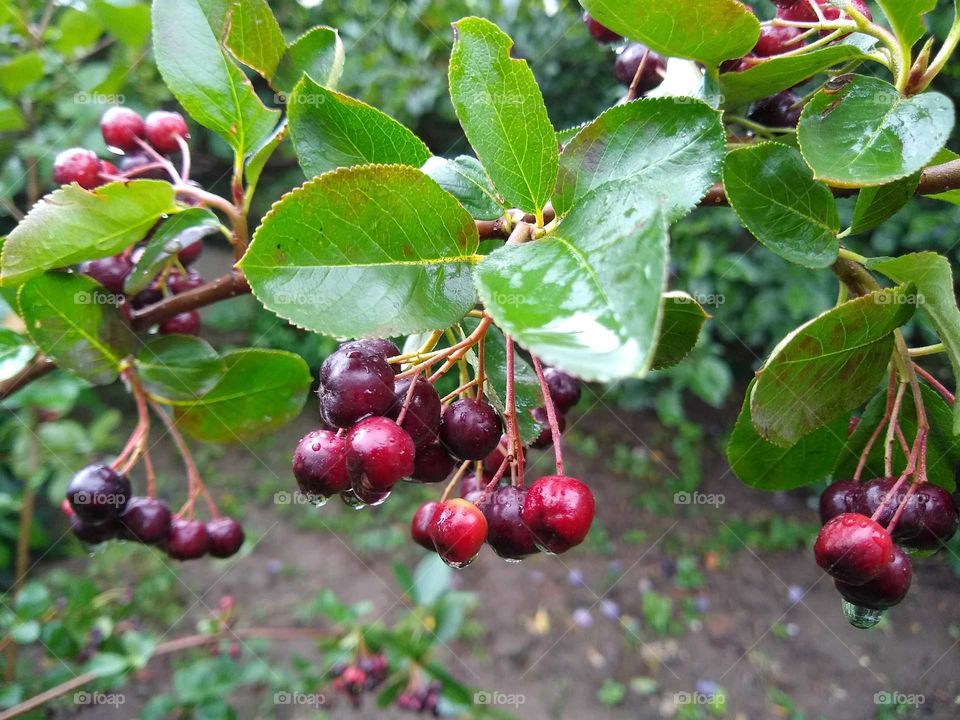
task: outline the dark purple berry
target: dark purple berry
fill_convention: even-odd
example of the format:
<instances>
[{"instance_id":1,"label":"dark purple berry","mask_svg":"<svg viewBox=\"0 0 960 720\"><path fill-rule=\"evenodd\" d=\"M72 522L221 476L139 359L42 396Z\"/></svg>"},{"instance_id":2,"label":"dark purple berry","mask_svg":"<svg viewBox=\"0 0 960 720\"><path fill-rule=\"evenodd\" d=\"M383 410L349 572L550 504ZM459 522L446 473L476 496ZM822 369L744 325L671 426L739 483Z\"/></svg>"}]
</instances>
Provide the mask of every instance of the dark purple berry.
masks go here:
<instances>
[{"instance_id":1,"label":"dark purple berry","mask_svg":"<svg viewBox=\"0 0 960 720\"><path fill-rule=\"evenodd\" d=\"M167 280L167 286L171 293L175 295L181 294L201 287L205 282L202 276L198 272L191 271L184 274L179 272L170 275Z\"/></svg>"},{"instance_id":2,"label":"dark purple berry","mask_svg":"<svg viewBox=\"0 0 960 720\"><path fill-rule=\"evenodd\" d=\"M70 528L75 537L82 542L93 545L98 544L113 539L117 536L117 525L115 520L111 519L99 524L89 524L85 522L77 515L74 513L70 515Z\"/></svg>"},{"instance_id":3,"label":"dark purple berry","mask_svg":"<svg viewBox=\"0 0 960 720\"><path fill-rule=\"evenodd\" d=\"M425 483L437 483L447 479L456 465L456 460L437 442L417 446L415 453L414 468L411 478L417 481Z\"/></svg>"},{"instance_id":4,"label":"dark purple berry","mask_svg":"<svg viewBox=\"0 0 960 720\"><path fill-rule=\"evenodd\" d=\"M471 398L463 398L452 403L443 413L440 431L440 441L451 454L462 460L483 460L498 444L504 428L500 415L492 405L486 402Z\"/></svg>"},{"instance_id":5,"label":"dark purple berry","mask_svg":"<svg viewBox=\"0 0 960 720\"><path fill-rule=\"evenodd\" d=\"M347 443L344 437L338 437L335 433L325 430L317 430L306 435L298 443L293 456L293 473L297 480L301 492L320 501L349 488L351 484L346 462Z\"/></svg>"},{"instance_id":6,"label":"dark purple berry","mask_svg":"<svg viewBox=\"0 0 960 720\"><path fill-rule=\"evenodd\" d=\"M543 449L552 446L553 442L553 435L550 427L546 409L542 408L535 408L530 412L533 418L542 428L541 432L537 438L529 444L532 448ZM559 431L563 433L566 427L566 422L564 414L557 414L557 423Z\"/></svg>"},{"instance_id":7,"label":"dark purple berry","mask_svg":"<svg viewBox=\"0 0 960 720\"><path fill-rule=\"evenodd\" d=\"M209 540L205 524L199 521L178 518L174 518L171 522L168 537L163 545L169 557L179 560L197 559L205 555L209 549Z\"/></svg>"},{"instance_id":8,"label":"dark purple berry","mask_svg":"<svg viewBox=\"0 0 960 720\"><path fill-rule=\"evenodd\" d=\"M123 293L124 283L132 270L133 266L129 258L121 254L84 262L80 268L81 272L95 280L112 293Z\"/></svg>"},{"instance_id":9,"label":"dark purple berry","mask_svg":"<svg viewBox=\"0 0 960 720\"><path fill-rule=\"evenodd\" d=\"M854 585L835 579L835 586L845 600L860 606L880 610L896 605L907 595L912 579L912 570L909 558L898 546L893 548L893 558L877 576L861 585Z\"/></svg>"},{"instance_id":10,"label":"dark purple berry","mask_svg":"<svg viewBox=\"0 0 960 720\"><path fill-rule=\"evenodd\" d=\"M76 515L87 524L96 524L116 519L124 509L132 493L129 480L106 465L93 464L81 469L71 480L67 488L66 497Z\"/></svg>"},{"instance_id":11,"label":"dark purple berry","mask_svg":"<svg viewBox=\"0 0 960 720\"><path fill-rule=\"evenodd\" d=\"M422 378L418 378L408 407L400 426L408 433L417 445L423 442L436 439L441 419L441 400L434 386ZM387 417L396 420L399 416L407 397L412 379L402 379L395 384L394 401L386 413Z\"/></svg>"},{"instance_id":12,"label":"dark purple berry","mask_svg":"<svg viewBox=\"0 0 960 720\"><path fill-rule=\"evenodd\" d=\"M534 538L521 516L527 489L509 485L505 485L494 490L483 505L482 510L488 524L487 542L500 557L516 560L538 552Z\"/></svg>"},{"instance_id":13,"label":"dark purple berry","mask_svg":"<svg viewBox=\"0 0 960 720\"><path fill-rule=\"evenodd\" d=\"M894 529L894 539L901 544L912 549L925 550L936 550L953 537L957 530L960 517L956 503L950 493L938 486L923 482L907 499L905 508Z\"/></svg>"},{"instance_id":14,"label":"dark purple berry","mask_svg":"<svg viewBox=\"0 0 960 720\"><path fill-rule=\"evenodd\" d=\"M373 415L383 415L394 401L394 373L382 356L370 354L359 348L340 348L325 360L320 369L320 387L318 391L321 417L330 427L349 428L363 418Z\"/></svg>"},{"instance_id":15,"label":"dark purple berry","mask_svg":"<svg viewBox=\"0 0 960 720\"><path fill-rule=\"evenodd\" d=\"M119 161L119 169L122 174L134 179L145 179L168 180L170 179L166 171L161 167L151 167L145 170L140 169L155 165L155 161L148 155L144 152L134 152L124 155Z\"/></svg>"},{"instance_id":16,"label":"dark purple berry","mask_svg":"<svg viewBox=\"0 0 960 720\"><path fill-rule=\"evenodd\" d=\"M663 57L640 43L631 43L618 55L615 65L615 72L617 80L626 87L630 87L643 61L643 69L640 75L637 86L637 93L643 94L657 87L662 81L662 74L665 70L666 64Z\"/></svg>"},{"instance_id":17,"label":"dark purple berry","mask_svg":"<svg viewBox=\"0 0 960 720\"><path fill-rule=\"evenodd\" d=\"M621 40L622 36L599 23L589 13L583 12L583 21L591 36L599 43L607 44Z\"/></svg>"},{"instance_id":18,"label":"dark purple berry","mask_svg":"<svg viewBox=\"0 0 960 720\"><path fill-rule=\"evenodd\" d=\"M161 322L158 329L160 334L167 335L173 334L192 335L198 335L201 327L201 321L199 312L195 310L191 310L177 314Z\"/></svg>"},{"instance_id":19,"label":"dark purple berry","mask_svg":"<svg viewBox=\"0 0 960 720\"><path fill-rule=\"evenodd\" d=\"M206 531L208 539L208 553L214 557L221 558L227 558L238 552L244 541L245 535L241 524L235 519L223 516L213 519L206 524Z\"/></svg>"},{"instance_id":20,"label":"dark purple berry","mask_svg":"<svg viewBox=\"0 0 960 720\"><path fill-rule=\"evenodd\" d=\"M550 396L558 413L565 414L580 401L581 394L581 385L579 380L571 375L555 368L545 368L544 374L548 387Z\"/></svg>"},{"instance_id":21,"label":"dark purple berry","mask_svg":"<svg viewBox=\"0 0 960 720\"><path fill-rule=\"evenodd\" d=\"M161 543L168 535L171 521L171 512L166 502L150 497L131 497L119 520L119 533L122 538L149 544Z\"/></svg>"},{"instance_id":22,"label":"dark purple berry","mask_svg":"<svg viewBox=\"0 0 960 720\"><path fill-rule=\"evenodd\" d=\"M798 104L801 98L790 90L786 90L761 100L755 103L749 115L750 119L769 127L782 128L793 128L798 124L802 108Z\"/></svg>"},{"instance_id":23,"label":"dark purple berry","mask_svg":"<svg viewBox=\"0 0 960 720\"><path fill-rule=\"evenodd\" d=\"M834 517L844 513L853 513L860 512L861 507L863 486L857 481L836 481L824 490L820 497L819 504L820 524L824 524Z\"/></svg>"}]
</instances>

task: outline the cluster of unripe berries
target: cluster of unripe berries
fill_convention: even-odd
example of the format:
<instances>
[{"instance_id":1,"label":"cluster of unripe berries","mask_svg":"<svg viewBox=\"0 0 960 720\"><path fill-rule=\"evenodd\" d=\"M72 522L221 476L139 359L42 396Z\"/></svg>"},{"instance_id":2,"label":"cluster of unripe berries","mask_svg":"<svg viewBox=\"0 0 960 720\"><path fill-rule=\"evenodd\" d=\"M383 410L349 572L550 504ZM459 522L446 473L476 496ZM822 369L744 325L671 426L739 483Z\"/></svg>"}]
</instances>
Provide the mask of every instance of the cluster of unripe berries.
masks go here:
<instances>
[{"instance_id":1,"label":"cluster of unripe berries","mask_svg":"<svg viewBox=\"0 0 960 720\"><path fill-rule=\"evenodd\" d=\"M63 185L75 182L85 189L92 189L120 176L127 179L146 178L171 180L146 148L161 156L181 150L177 137L184 141L189 137L186 122L178 112L154 111L145 118L129 108L115 106L106 111L101 119L100 128L106 146L123 155L119 162L119 169L109 161L99 159L92 151L81 148L71 148L60 153L54 162L53 175L55 181ZM98 282L115 297L122 312L129 319L131 310L140 310L158 302L168 295L175 295L195 289L204 283L202 276L190 267L199 258L203 248L202 237L211 231L206 228L189 228L171 241L170 255L176 254L176 263L153 280L149 286L133 294L125 294L125 284L144 251L144 243L116 255L84 262L79 270ZM198 334L200 330L200 315L194 310L177 314L159 323L158 330L161 334Z\"/></svg>"},{"instance_id":2,"label":"cluster of unripe berries","mask_svg":"<svg viewBox=\"0 0 960 720\"><path fill-rule=\"evenodd\" d=\"M651 50L641 43L631 42L619 48L614 67L615 76L620 83L629 88L636 81L636 95L640 96L654 89L662 82L666 67L666 59L661 55ZM623 39L619 34L607 28L595 20L590 14L585 12L583 16L583 21L590 35L600 44L620 43Z\"/></svg>"},{"instance_id":3,"label":"cluster of unripe berries","mask_svg":"<svg viewBox=\"0 0 960 720\"><path fill-rule=\"evenodd\" d=\"M106 465L94 464L81 469L71 480L67 488L64 510L68 516L73 534L84 543L95 544L114 539L128 540L160 547L173 559L183 560L199 558L208 554L218 558L230 557L240 549L244 540L244 532L239 522L229 517L216 517L205 523L192 519L173 515L165 502L157 498L144 496L133 496L129 478Z\"/></svg>"},{"instance_id":4,"label":"cluster of unripe berries","mask_svg":"<svg viewBox=\"0 0 960 720\"><path fill-rule=\"evenodd\" d=\"M373 692L383 684L389 674L389 668L386 656L382 654L365 654L359 656L354 663L347 665L336 665L331 670L333 689L346 696L355 708L361 705L364 694Z\"/></svg>"},{"instance_id":5,"label":"cluster of unripe berries","mask_svg":"<svg viewBox=\"0 0 960 720\"><path fill-rule=\"evenodd\" d=\"M341 346L324 361L319 372L319 407L323 426L301 438L294 452L292 466L301 492L319 506L334 494L354 508L383 503L399 481L439 483L449 478L457 464L472 460L485 467L482 479L491 481L507 460L502 418L493 405L479 398L462 397L444 406L434 386L421 377L397 379L387 358L400 356L398 348L386 339L352 341ZM414 541L438 553L450 565L463 567L475 558L485 540L503 557L519 559L540 549L560 553L584 540L594 514L594 498L586 486L570 477L550 476L539 479L530 489L507 486L492 489L474 502L461 498L423 505L413 517L412 532ZM558 414L558 430L565 412L577 402L581 393L578 380L551 367L544 373ZM531 445L542 448L554 441L547 426ZM534 418L546 422L545 411L541 407L533 411Z\"/></svg>"},{"instance_id":6,"label":"cluster of unripe berries","mask_svg":"<svg viewBox=\"0 0 960 720\"><path fill-rule=\"evenodd\" d=\"M925 481L912 488L906 481L897 485L896 478L877 478L864 483L840 480L830 485L820 496L820 517L823 524L815 545L816 562L833 577L838 591L846 601L857 607L880 611L897 604L905 597L912 579L912 568L907 552L937 550L955 534L960 523L960 513L952 495L940 487ZM901 505L903 507L892 530L888 530Z\"/></svg>"}]
</instances>

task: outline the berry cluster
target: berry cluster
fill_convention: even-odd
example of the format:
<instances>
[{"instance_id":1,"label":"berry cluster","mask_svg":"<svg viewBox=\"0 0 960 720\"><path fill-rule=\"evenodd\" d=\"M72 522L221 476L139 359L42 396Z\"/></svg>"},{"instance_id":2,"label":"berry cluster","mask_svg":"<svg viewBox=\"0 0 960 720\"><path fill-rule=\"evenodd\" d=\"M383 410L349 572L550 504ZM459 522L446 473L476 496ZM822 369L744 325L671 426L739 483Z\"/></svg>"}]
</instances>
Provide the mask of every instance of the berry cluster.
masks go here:
<instances>
[{"instance_id":1,"label":"berry cluster","mask_svg":"<svg viewBox=\"0 0 960 720\"><path fill-rule=\"evenodd\" d=\"M400 480L424 483L442 483L459 467L441 501L425 503L416 511L410 528L414 542L436 552L451 566L462 567L473 561L485 540L500 556L516 561L539 550L560 553L582 542L595 514L591 490L573 478L560 475L541 477L528 490L519 482L503 485L501 480L517 459L511 455L502 417L489 401L465 393L445 405L431 381L416 374L407 378L396 359L403 357L397 347L386 339L352 341L341 346L324 361L319 372L319 406L323 427L309 433L298 442L291 465L300 490L319 506L336 494L352 508L383 503ZM564 415L580 398L580 384L574 377L550 367L543 373L548 395L553 404L558 432L565 426ZM560 441L549 427L546 407L532 410L534 418L544 423L544 430L530 445L539 449ZM446 499L451 487L473 464L476 469L470 476L477 480L460 498Z\"/></svg>"},{"instance_id":2,"label":"berry cluster","mask_svg":"<svg viewBox=\"0 0 960 720\"><path fill-rule=\"evenodd\" d=\"M94 464L81 469L71 480L67 488L64 510L69 518L72 532L80 540L86 543L95 544L114 539L128 540L161 547L171 558L182 560L199 558L207 554L220 558L230 557L240 549L244 540L244 532L240 523L229 517L215 517L206 523L172 514L166 502L151 496L133 496L130 481L125 475L106 465Z\"/></svg>"},{"instance_id":3,"label":"berry cluster","mask_svg":"<svg viewBox=\"0 0 960 720\"><path fill-rule=\"evenodd\" d=\"M820 515L823 526L816 541L815 554L817 563L831 575L841 596L852 605L874 611L881 611L899 603L906 595L912 579L911 563L906 552L937 550L956 533L960 520L957 504L949 492L928 482L910 484L895 478L878 478L865 482L840 480L830 485L820 496Z\"/></svg>"},{"instance_id":4,"label":"berry cluster","mask_svg":"<svg viewBox=\"0 0 960 720\"><path fill-rule=\"evenodd\" d=\"M440 717L439 704L442 688L441 683L432 682L425 686L407 688L397 698L395 703L398 708L414 712L429 713L436 717Z\"/></svg>"},{"instance_id":5,"label":"berry cluster","mask_svg":"<svg viewBox=\"0 0 960 720\"><path fill-rule=\"evenodd\" d=\"M364 694L373 692L385 681L389 673L388 661L385 655L363 653L357 659L355 663L348 665L336 665L331 670L331 676L333 680L333 687L336 691L345 695L354 707L360 707Z\"/></svg>"},{"instance_id":6,"label":"berry cluster","mask_svg":"<svg viewBox=\"0 0 960 720\"><path fill-rule=\"evenodd\" d=\"M631 97L641 96L660 85L666 71L666 59L641 43L631 42L619 48L614 67L615 76L620 83L631 90ZM583 16L583 21L590 35L600 44L620 43L623 39L620 35L605 27L585 12Z\"/></svg>"},{"instance_id":7,"label":"berry cluster","mask_svg":"<svg viewBox=\"0 0 960 720\"><path fill-rule=\"evenodd\" d=\"M187 152L188 129L184 118L177 112L153 111L145 119L129 108L116 106L106 111L101 118L100 127L105 144L112 150L122 154L118 167L109 161L99 159L93 151L82 148L73 148L63 151L56 157L53 168L53 179L60 184L76 183L87 190L111 181L147 178L170 181L185 180L169 172L169 162L165 156L175 152ZM116 255L84 262L79 270L97 281L109 292L119 297L119 306L128 318L132 310L140 310L161 300L166 296L179 294L195 289L205 283L200 274L188 268L199 258L203 248L202 237L210 231L205 228L189 228L171 241L171 261L146 288L130 295L125 295L125 282L143 254L145 243L128 249ZM200 318L198 311L188 311L173 316L162 322L158 329L161 334L199 334Z\"/></svg>"}]
</instances>

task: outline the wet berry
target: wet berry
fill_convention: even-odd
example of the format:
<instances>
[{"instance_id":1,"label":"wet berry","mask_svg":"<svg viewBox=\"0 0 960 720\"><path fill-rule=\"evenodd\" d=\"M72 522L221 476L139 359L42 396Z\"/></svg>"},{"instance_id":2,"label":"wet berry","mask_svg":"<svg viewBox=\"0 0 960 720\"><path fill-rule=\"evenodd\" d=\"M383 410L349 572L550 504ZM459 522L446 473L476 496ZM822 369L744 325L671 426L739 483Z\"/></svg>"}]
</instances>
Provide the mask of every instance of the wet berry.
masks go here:
<instances>
[{"instance_id":1,"label":"wet berry","mask_svg":"<svg viewBox=\"0 0 960 720\"><path fill-rule=\"evenodd\" d=\"M319 396L321 417L330 427L349 428L361 419L373 415L383 415L394 402L394 373L384 358L355 347L339 348L327 358L321 366Z\"/></svg>"},{"instance_id":2,"label":"wet berry","mask_svg":"<svg viewBox=\"0 0 960 720\"><path fill-rule=\"evenodd\" d=\"M393 421L385 417L374 416L361 421L347 433L347 466L356 489L358 483L367 490L378 493L389 491L400 479L412 475L414 468L415 447L409 435Z\"/></svg>"},{"instance_id":3,"label":"wet berry","mask_svg":"<svg viewBox=\"0 0 960 720\"><path fill-rule=\"evenodd\" d=\"M209 547L209 540L205 524L198 521L181 518L174 518L171 522L168 536L163 546L169 557L180 560L197 559L207 554Z\"/></svg>"},{"instance_id":4,"label":"wet berry","mask_svg":"<svg viewBox=\"0 0 960 720\"><path fill-rule=\"evenodd\" d=\"M416 445L428 440L436 439L441 419L441 400L434 386L422 378L418 378L408 408L400 425L411 437ZM394 400L386 414L390 418L396 420L399 416L407 397L412 379L404 379L395 383Z\"/></svg>"},{"instance_id":5,"label":"wet berry","mask_svg":"<svg viewBox=\"0 0 960 720\"><path fill-rule=\"evenodd\" d=\"M494 407L487 402L471 398L464 398L454 402L444 410L440 430L440 441L452 455L462 460L483 460L497 445L503 431L502 419Z\"/></svg>"},{"instance_id":6,"label":"wet berry","mask_svg":"<svg viewBox=\"0 0 960 720\"><path fill-rule=\"evenodd\" d=\"M838 481L833 483L824 490L819 499L819 511L821 524L824 524L834 517L846 513L853 513L860 512L862 491L863 487L859 482L851 481Z\"/></svg>"},{"instance_id":7,"label":"wet berry","mask_svg":"<svg viewBox=\"0 0 960 720\"><path fill-rule=\"evenodd\" d=\"M161 322L158 329L159 333L165 335L171 334L194 335L198 335L201 327L201 321L199 312L195 310L191 310L177 314Z\"/></svg>"},{"instance_id":8,"label":"wet berry","mask_svg":"<svg viewBox=\"0 0 960 720\"><path fill-rule=\"evenodd\" d=\"M105 144L113 150L124 152L135 150L139 147L137 140L144 138L146 133L144 120L139 114L128 108L118 106L108 109L101 118L100 127Z\"/></svg>"},{"instance_id":9,"label":"wet berry","mask_svg":"<svg viewBox=\"0 0 960 720\"><path fill-rule=\"evenodd\" d=\"M912 579L911 563L904 551L894 546L892 559L877 576L861 585L854 585L835 579L835 585L844 599L859 606L880 610L896 605L907 595Z\"/></svg>"},{"instance_id":10,"label":"wet berry","mask_svg":"<svg viewBox=\"0 0 960 720\"><path fill-rule=\"evenodd\" d=\"M182 115L176 112L160 111L155 111L146 116L145 123L145 131L146 139L157 152L167 154L180 151L180 146L176 138L179 137L185 139L189 137L188 127Z\"/></svg>"},{"instance_id":11,"label":"wet berry","mask_svg":"<svg viewBox=\"0 0 960 720\"><path fill-rule=\"evenodd\" d=\"M133 267L129 258L124 255L116 255L84 262L80 268L81 272L97 281L105 288L113 293L123 293L124 284Z\"/></svg>"},{"instance_id":12,"label":"wet berry","mask_svg":"<svg viewBox=\"0 0 960 720\"><path fill-rule=\"evenodd\" d=\"M418 446L415 452L414 469L411 476L414 480L425 483L438 483L447 479L456 465L456 461L438 442Z\"/></svg>"},{"instance_id":13,"label":"wet berry","mask_svg":"<svg viewBox=\"0 0 960 720\"><path fill-rule=\"evenodd\" d=\"M605 44L615 42L621 40L622 36L599 23L589 13L583 12L583 22L591 36L598 42Z\"/></svg>"},{"instance_id":14,"label":"wet berry","mask_svg":"<svg viewBox=\"0 0 960 720\"><path fill-rule=\"evenodd\" d=\"M80 187L90 190L102 184L100 176L101 165L98 157L92 151L81 148L73 148L63 151L56 156L53 166L53 178L56 183L63 185L76 182Z\"/></svg>"},{"instance_id":15,"label":"wet berry","mask_svg":"<svg viewBox=\"0 0 960 720\"><path fill-rule=\"evenodd\" d=\"M431 501L423 504L419 506L414 515L411 522L411 536L414 542L428 550L435 551L434 544L430 537L430 529L440 503Z\"/></svg>"},{"instance_id":16,"label":"wet berry","mask_svg":"<svg viewBox=\"0 0 960 720\"><path fill-rule=\"evenodd\" d=\"M889 533L881 526L869 518L859 514L845 513L834 518L822 527L816 541L814 552L817 564L835 578L852 585L861 585L876 577L893 559L893 543Z\"/></svg>"},{"instance_id":17,"label":"wet berry","mask_svg":"<svg viewBox=\"0 0 960 720\"><path fill-rule=\"evenodd\" d=\"M643 67L637 86L637 93L643 94L657 87L662 81L662 74L665 70L666 64L662 56L639 43L630 43L617 57L615 64L615 72L617 80L624 86L630 87L642 63Z\"/></svg>"},{"instance_id":18,"label":"wet berry","mask_svg":"<svg viewBox=\"0 0 960 720\"><path fill-rule=\"evenodd\" d=\"M318 430L307 434L298 443L293 456L293 472L302 493L314 498L319 502L350 487L350 478L347 470L346 457L347 446L346 439L326 430Z\"/></svg>"},{"instance_id":19,"label":"wet berry","mask_svg":"<svg viewBox=\"0 0 960 720\"><path fill-rule=\"evenodd\" d=\"M539 478L528 490L524 503L521 517L533 535L537 546L546 552L561 553L582 542L588 533L594 516L595 504L593 495L589 488L581 482L569 476L550 475Z\"/></svg>"},{"instance_id":20,"label":"wet berry","mask_svg":"<svg viewBox=\"0 0 960 720\"><path fill-rule=\"evenodd\" d=\"M553 442L553 435L545 408L534 408L531 412L534 420L543 427L538 437L529 445L533 448L542 449L552 446ZM566 420L563 414L557 414L557 423L559 431L563 433L566 427Z\"/></svg>"},{"instance_id":21,"label":"wet berry","mask_svg":"<svg viewBox=\"0 0 960 720\"><path fill-rule=\"evenodd\" d=\"M475 559L481 548L487 534L487 523L483 514L476 506L464 499L457 498L438 504L429 532L429 536L442 559L453 567L464 567Z\"/></svg>"},{"instance_id":22,"label":"wet berry","mask_svg":"<svg viewBox=\"0 0 960 720\"><path fill-rule=\"evenodd\" d=\"M566 413L579 402L581 395L581 384L579 380L570 374L555 368L545 368L544 374L548 387L549 393L557 411L562 414Z\"/></svg>"},{"instance_id":23,"label":"wet berry","mask_svg":"<svg viewBox=\"0 0 960 720\"><path fill-rule=\"evenodd\" d=\"M526 488L521 488L511 485L505 485L494 490L483 506L482 510L488 525L487 542L499 556L509 559L519 560L538 551L533 535L522 519L522 510L527 492Z\"/></svg>"}]
</instances>

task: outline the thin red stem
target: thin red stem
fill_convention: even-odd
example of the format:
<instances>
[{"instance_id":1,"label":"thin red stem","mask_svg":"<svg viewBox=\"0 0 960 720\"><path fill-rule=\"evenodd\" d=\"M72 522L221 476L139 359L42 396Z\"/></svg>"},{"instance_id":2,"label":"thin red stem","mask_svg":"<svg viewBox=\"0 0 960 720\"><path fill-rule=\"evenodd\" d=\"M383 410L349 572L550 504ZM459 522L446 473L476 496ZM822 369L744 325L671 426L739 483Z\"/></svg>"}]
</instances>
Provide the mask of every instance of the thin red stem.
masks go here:
<instances>
[{"instance_id":1,"label":"thin red stem","mask_svg":"<svg viewBox=\"0 0 960 720\"><path fill-rule=\"evenodd\" d=\"M196 498L202 495L213 518L219 517L219 511L203 482L188 446L172 419L159 404L151 401L151 407L165 425L182 457L187 473L189 498L178 514L189 512L191 518L193 515Z\"/></svg>"},{"instance_id":2,"label":"thin red stem","mask_svg":"<svg viewBox=\"0 0 960 720\"><path fill-rule=\"evenodd\" d=\"M402 425L413 397L417 383L420 379L420 375L418 374L413 376L410 383L401 409L396 421L397 425Z\"/></svg>"},{"instance_id":3,"label":"thin red stem","mask_svg":"<svg viewBox=\"0 0 960 720\"><path fill-rule=\"evenodd\" d=\"M557 475L565 475L562 453L561 433L555 406L549 391L549 386L546 380L540 360L536 356L531 354L531 358L537 375L546 410L551 433L555 456Z\"/></svg>"},{"instance_id":4,"label":"thin red stem","mask_svg":"<svg viewBox=\"0 0 960 720\"><path fill-rule=\"evenodd\" d=\"M955 395L951 392L932 375L917 364L913 362L913 367L916 373L925 379L928 384L932 387L951 404L954 404L955 400Z\"/></svg>"},{"instance_id":5,"label":"thin red stem","mask_svg":"<svg viewBox=\"0 0 960 720\"><path fill-rule=\"evenodd\" d=\"M519 427L515 397L515 369L514 344L512 336L507 335L505 340L506 350L506 369L505 414L507 422L508 452L508 458L514 459L516 463L511 463L511 471L513 484L522 487L524 480L524 458L523 447Z\"/></svg>"},{"instance_id":6,"label":"thin red stem","mask_svg":"<svg viewBox=\"0 0 960 720\"><path fill-rule=\"evenodd\" d=\"M861 453L853 478L854 483L859 481L866 464L869 454L884 428L889 423L893 413L893 407L896 383L896 373L895 369L891 369L885 414L874 430Z\"/></svg>"}]
</instances>

